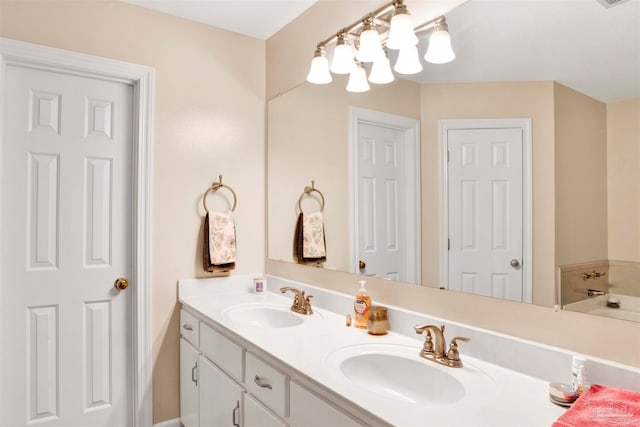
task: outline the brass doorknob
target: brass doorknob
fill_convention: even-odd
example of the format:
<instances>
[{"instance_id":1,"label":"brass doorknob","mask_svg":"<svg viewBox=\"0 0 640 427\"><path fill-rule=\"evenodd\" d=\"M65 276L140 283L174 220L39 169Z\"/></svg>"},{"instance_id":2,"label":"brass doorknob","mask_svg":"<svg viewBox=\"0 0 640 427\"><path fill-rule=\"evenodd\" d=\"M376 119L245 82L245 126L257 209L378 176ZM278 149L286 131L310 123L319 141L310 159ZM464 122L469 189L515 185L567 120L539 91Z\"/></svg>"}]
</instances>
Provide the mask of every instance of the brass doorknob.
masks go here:
<instances>
[{"instance_id":1,"label":"brass doorknob","mask_svg":"<svg viewBox=\"0 0 640 427\"><path fill-rule=\"evenodd\" d=\"M128 286L129 285L127 279L123 278L119 278L115 281L114 286L115 288L119 290L125 290Z\"/></svg>"},{"instance_id":2,"label":"brass doorknob","mask_svg":"<svg viewBox=\"0 0 640 427\"><path fill-rule=\"evenodd\" d=\"M360 260L359 261L359 268L360 270L364 270L366 267L366 263L364 261Z\"/></svg>"}]
</instances>

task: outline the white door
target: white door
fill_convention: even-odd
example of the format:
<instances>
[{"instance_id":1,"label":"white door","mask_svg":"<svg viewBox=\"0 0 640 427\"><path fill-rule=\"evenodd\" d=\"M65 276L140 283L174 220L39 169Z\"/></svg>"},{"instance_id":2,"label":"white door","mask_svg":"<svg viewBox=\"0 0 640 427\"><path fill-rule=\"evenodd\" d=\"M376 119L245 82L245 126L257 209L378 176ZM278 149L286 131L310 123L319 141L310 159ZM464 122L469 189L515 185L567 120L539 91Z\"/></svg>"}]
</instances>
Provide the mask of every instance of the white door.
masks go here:
<instances>
[{"instance_id":1,"label":"white door","mask_svg":"<svg viewBox=\"0 0 640 427\"><path fill-rule=\"evenodd\" d=\"M35 423L54 426L131 426L133 422L131 377L133 373L132 334L132 290L115 290L114 281L121 277L131 279L133 239L132 225L132 140L133 91L131 85L9 65L6 72L2 177L2 336L2 425L23 425Z\"/></svg>"},{"instance_id":2,"label":"white door","mask_svg":"<svg viewBox=\"0 0 640 427\"><path fill-rule=\"evenodd\" d=\"M448 166L448 209L449 251L448 289L518 301L523 301L523 140L523 131L519 128L490 128L486 129L449 129L447 135L449 157Z\"/></svg>"},{"instance_id":3,"label":"white door","mask_svg":"<svg viewBox=\"0 0 640 427\"><path fill-rule=\"evenodd\" d=\"M366 123L358 123L358 201L357 205L358 231L359 238L358 245L360 266L359 270L362 274L395 280L406 281L407 273L405 269L405 225L401 214L405 196L404 163L403 132L397 129Z\"/></svg>"}]
</instances>

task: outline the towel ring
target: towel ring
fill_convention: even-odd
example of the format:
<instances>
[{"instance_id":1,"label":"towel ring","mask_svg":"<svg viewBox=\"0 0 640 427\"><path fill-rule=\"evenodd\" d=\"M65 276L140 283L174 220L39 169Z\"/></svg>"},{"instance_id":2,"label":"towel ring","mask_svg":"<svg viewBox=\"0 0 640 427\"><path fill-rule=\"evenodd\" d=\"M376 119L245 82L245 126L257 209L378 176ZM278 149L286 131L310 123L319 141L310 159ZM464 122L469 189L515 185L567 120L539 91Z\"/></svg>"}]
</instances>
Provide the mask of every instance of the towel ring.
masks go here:
<instances>
[{"instance_id":1,"label":"towel ring","mask_svg":"<svg viewBox=\"0 0 640 427\"><path fill-rule=\"evenodd\" d=\"M225 188L229 190L233 196L233 205L231 209L232 213L235 209L237 204L237 197L235 191L230 187L226 185L222 184L222 175L219 175L219 182L214 182L205 192L203 196L203 207L208 214L209 210L206 201L207 197L209 193L214 192L221 188Z\"/></svg>"},{"instance_id":2,"label":"towel ring","mask_svg":"<svg viewBox=\"0 0 640 427\"><path fill-rule=\"evenodd\" d=\"M306 186L298 201L298 205L300 212L303 212L301 205L303 198L313 192L317 192L320 196L321 200L321 206L320 211L323 212L325 204L325 199L322 193L322 192L315 188L314 182L312 179L311 183L311 187Z\"/></svg>"}]
</instances>

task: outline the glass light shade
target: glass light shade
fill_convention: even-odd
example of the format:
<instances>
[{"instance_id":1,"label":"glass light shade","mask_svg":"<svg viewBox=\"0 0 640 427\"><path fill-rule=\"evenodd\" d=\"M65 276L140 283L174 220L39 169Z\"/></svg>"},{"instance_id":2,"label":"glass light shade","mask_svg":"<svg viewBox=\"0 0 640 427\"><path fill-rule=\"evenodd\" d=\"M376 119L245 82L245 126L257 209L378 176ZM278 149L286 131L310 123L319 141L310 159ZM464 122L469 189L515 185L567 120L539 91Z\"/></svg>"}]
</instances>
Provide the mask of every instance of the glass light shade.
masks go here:
<instances>
[{"instance_id":1,"label":"glass light shade","mask_svg":"<svg viewBox=\"0 0 640 427\"><path fill-rule=\"evenodd\" d=\"M450 62L455 59L455 54L452 49L450 36L446 27L436 27L430 37L428 48L423 59L431 63L438 64L442 64Z\"/></svg>"},{"instance_id":2,"label":"glass light shade","mask_svg":"<svg viewBox=\"0 0 640 427\"><path fill-rule=\"evenodd\" d=\"M346 89L349 92L359 93L369 91L370 87L367 80L366 73L365 69L359 64L358 64L351 73L348 82Z\"/></svg>"},{"instance_id":3,"label":"glass light shade","mask_svg":"<svg viewBox=\"0 0 640 427\"><path fill-rule=\"evenodd\" d=\"M378 59L373 63L370 74L368 79L371 83L378 84L386 84L392 82L395 78L391 70L390 62L387 56Z\"/></svg>"},{"instance_id":4,"label":"glass light shade","mask_svg":"<svg viewBox=\"0 0 640 427\"><path fill-rule=\"evenodd\" d=\"M319 56L315 56L312 60L311 66L307 77L307 81L314 84L326 84L331 82L332 78L329 69L329 65L326 56L321 55Z\"/></svg>"},{"instance_id":5,"label":"glass light shade","mask_svg":"<svg viewBox=\"0 0 640 427\"><path fill-rule=\"evenodd\" d=\"M394 69L397 72L401 74L415 74L423 70L423 68L420 62L417 46L410 46L400 50L398 56Z\"/></svg>"},{"instance_id":6,"label":"glass light shade","mask_svg":"<svg viewBox=\"0 0 640 427\"><path fill-rule=\"evenodd\" d=\"M403 13L392 16L390 27L389 37L386 43L387 48L398 50L406 47L418 45L418 39L415 34L412 21L410 15Z\"/></svg>"},{"instance_id":7,"label":"glass light shade","mask_svg":"<svg viewBox=\"0 0 640 427\"><path fill-rule=\"evenodd\" d=\"M364 30L360 35L360 42L358 52L356 56L359 62L373 62L384 55L381 45L379 33L374 29Z\"/></svg>"},{"instance_id":8,"label":"glass light shade","mask_svg":"<svg viewBox=\"0 0 640 427\"><path fill-rule=\"evenodd\" d=\"M336 74L350 74L355 67L354 56L352 48L349 44L344 43L340 44L340 43L336 45L334 51L330 71Z\"/></svg>"}]
</instances>

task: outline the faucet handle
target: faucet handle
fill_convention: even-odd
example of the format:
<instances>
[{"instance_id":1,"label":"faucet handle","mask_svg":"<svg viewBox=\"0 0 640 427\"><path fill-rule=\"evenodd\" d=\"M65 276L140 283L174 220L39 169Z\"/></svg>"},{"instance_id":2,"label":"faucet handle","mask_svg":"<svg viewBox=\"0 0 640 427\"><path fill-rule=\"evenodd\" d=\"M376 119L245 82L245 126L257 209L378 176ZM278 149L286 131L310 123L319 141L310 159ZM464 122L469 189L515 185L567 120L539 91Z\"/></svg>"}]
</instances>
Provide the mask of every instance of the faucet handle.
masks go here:
<instances>
[{"instance_id":1,"label":"faucet handle","mask_svg":"<svg viewBox=\"0 0 640 427\"><path fill-rule=\"evenodd\" d=\"M311 305L311 298L313 298L313 295L309 295L304 298L303 309L306 315L307 314L309 315L314 313L313 312ZM303 298L304 296L304 291L303 293Z\"/></svg>"},{"instance_id":2,"label":"faucet handle","mask_svg":"<svg viewBox=\"0 0 640 427\"><path fill-rule=\"evenodd\" d=\"M447 355L447 359L452 362L454 362L454 366L462 366L462 361L461 363L460 358L457 341L461 341L466 342L470 341L470 338L464 337L454 337L451 341Z\"/></svg>"}]
</instances>

